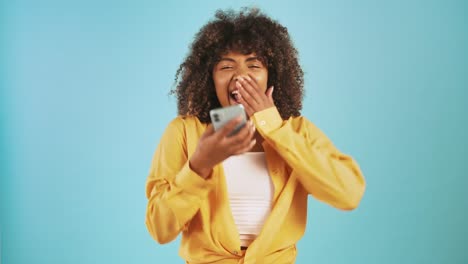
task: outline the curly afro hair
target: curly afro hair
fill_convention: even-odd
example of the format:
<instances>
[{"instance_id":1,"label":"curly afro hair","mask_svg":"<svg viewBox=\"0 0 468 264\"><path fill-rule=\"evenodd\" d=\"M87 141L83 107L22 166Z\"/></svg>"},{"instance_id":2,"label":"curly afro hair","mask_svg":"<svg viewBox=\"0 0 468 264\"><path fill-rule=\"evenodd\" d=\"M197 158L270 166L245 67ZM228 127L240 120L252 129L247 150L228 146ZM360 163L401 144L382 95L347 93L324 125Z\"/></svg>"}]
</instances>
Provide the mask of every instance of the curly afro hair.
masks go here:
<instances>
[{"instance_id":1,"label":"curly afro hair","mask_svg":"<svg viewBox=\"0 0 468 264\"><path fill-rule=\"evenodd\" d=\"M221 106L216 95L212 73L213 68L219 60L222 55L230 51L235 51L244 54L255 53L267 67L268 73L267 85L276 87L273 94L274 103L283 119L287 119L293 116L299 116L302 105L302 100L304 92L303 85L303 72L299 64L297 51L294 47L288 33L287 28L263 14L257 8L245 8L237 13L232 10L223 11L219 9L216 13L215 18L202 27L196 35L190 49L189 53L177 71L175 78L175 87L169 94L176 94L178 103L178 114L184 116L197 116L202 123L210 123L209 111Z\"/></svg>"}]
</instances>

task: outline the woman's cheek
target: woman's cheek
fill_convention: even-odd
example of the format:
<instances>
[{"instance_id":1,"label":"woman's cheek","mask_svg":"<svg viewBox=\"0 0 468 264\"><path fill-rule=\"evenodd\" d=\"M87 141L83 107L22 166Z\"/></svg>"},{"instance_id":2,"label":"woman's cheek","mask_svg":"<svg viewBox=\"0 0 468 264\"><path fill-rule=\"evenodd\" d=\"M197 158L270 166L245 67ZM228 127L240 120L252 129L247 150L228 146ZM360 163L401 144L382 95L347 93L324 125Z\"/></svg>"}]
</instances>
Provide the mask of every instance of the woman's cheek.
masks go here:
<instances>
[{"instance_id":1,"label":"woman's cheek","mask_svg":"<svg viewBox=\"0 0 468 264\"><path fill-rule=\"evenodd\" d=\"M268 75L262 72L263 73L253 75L252 77L253 77L258 85L258 86L262 91L266 91L267 87L267 81Z\"/></svg>"},{"instance_id":2,"label":"woman's cheek","mask_svg":"<svg viewBox=\"0 0 468 264\"><path fill-rule=\"evenodd\" d=\"M267 80L264 78L260 78L256 79L256 81L261 91L265 92L267 88L267 83L266 85Z\"/></svg>"}]
</instances>

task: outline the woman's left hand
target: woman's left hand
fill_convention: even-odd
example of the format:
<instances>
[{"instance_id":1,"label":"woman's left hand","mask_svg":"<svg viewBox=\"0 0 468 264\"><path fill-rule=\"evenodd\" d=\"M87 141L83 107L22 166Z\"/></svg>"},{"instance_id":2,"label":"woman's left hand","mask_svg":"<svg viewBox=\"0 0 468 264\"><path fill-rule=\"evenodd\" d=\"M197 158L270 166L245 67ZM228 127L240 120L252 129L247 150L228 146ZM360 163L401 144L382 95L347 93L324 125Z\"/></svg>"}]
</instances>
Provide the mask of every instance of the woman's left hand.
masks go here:
<instances>
[{"instance_id":1,"label":"woman's left hand","mask_svg":"<svg viewBox=\"0 0 468 264\"><path fill-rule=\"evenodd\" d=\"M274 106L272 95L274 87L272 86L267 89L265 93L262 92L254 78L250 76L241 76L236 83L236 85L239 90L240 95L241 95L239 100L244 107L249 117L250 117L255 113Z\"/></svg>"}]
</instances>

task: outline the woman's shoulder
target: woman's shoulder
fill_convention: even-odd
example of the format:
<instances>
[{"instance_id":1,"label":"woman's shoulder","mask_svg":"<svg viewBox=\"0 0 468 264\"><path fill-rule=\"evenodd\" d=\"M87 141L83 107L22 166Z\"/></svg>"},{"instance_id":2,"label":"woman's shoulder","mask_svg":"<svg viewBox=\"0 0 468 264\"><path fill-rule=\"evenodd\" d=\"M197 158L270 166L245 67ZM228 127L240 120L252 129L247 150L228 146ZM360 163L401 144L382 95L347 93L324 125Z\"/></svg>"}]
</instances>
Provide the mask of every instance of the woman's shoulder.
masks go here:
<instances>
[{"instance_id":1,"label":"woman's shoulder","mask_svg":"<svg viewBox=\"0 0 468 264\"><path fill-rule=\"evenodd\" d=\"M170 121L167 127L168 131L176 133L177 132L184 132L188 130L197 130L201 128L205 128L206 124L201 123L199 119L195 116L188 116L178 115Z\"/></svg>"},{"instance_id":2,"label":"woman's shoulder","mask_svg":"<svg viewBox=\"0 0 468 264\"><path fill-rule=\"evenodd\" d=\"M320 129L311 121L306 117L302 115L298 116L291 117L287 120L291 123L291 127L294 129L293 130L299 133L308 134L312 133L313 134L319 133L321 134L322 133Z\"/></svg>"},{"instance_id":3,"label":"woman's shoulder","mask_svg":"<svg viewBox=\"0 0 468 264\"><path fill-rule=\"evenodd\" d=\"M287 120L291 123L294 128L300 129L301 127L308 126L312 124L312 122L304 116L302 115L298 115L300 116L292 116Z\"/></svg>"}]
</instances>

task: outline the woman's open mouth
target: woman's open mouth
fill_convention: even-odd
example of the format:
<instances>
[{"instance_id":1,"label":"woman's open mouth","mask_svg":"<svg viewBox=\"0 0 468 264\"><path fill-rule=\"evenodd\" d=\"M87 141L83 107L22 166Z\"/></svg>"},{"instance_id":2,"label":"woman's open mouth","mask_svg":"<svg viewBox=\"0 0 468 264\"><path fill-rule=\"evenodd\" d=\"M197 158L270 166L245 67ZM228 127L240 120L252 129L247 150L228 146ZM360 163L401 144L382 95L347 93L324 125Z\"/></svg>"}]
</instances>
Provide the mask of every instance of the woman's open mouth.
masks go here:
<instances>
[{"instance_id":1,"label":"woman's open mouth","mask_svg":"<svg viewBox=\"0 0 468 264\"><path fill-rule=\"evenodd\" d=\"M235 91L231 91L229 94L230 99L235 102L235 103L240 104L240 98L241 96L238 90L233 90Z\"/></svg>"}]
</instances>

